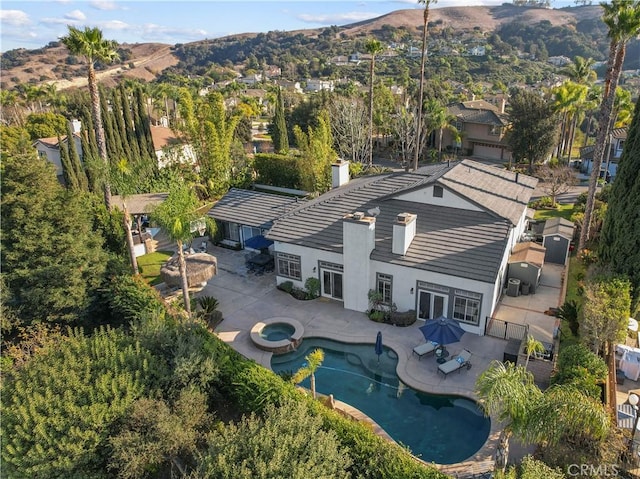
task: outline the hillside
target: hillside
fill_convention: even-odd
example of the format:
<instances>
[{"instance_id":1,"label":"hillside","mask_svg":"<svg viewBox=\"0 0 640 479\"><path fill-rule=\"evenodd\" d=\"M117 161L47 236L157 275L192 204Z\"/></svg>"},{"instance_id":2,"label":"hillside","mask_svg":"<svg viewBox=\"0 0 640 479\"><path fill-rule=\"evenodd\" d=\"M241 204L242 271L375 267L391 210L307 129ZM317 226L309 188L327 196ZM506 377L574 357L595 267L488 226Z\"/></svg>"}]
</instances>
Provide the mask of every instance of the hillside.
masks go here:
<instances>
[{"instance_id":1,"label":"hillside","mask_svg":"<svg viewBox=\"0 0 640 479\"><path fill-rule=\"evenodd\" d=\"M560 9L526 8L505 4L500 6L449 7L432 9L429 16L430 25L439 29L448 28L456 32L461 32L474 30L488 34L507 24L535 25L542 21L548 21L551 25L560 27L575 26L582 21L598 21L602 11L599 5ZM84 65L69 55L65 47L54 41L49 46L36 50L13 50L2 54L2 89L10 89L18 84L31 83L39 84L55 82L59 90L86 85ZM181 59L175 48L170 45L154 43L139 44L121 44L121 63L98 71L100 82L111 85L119 78L136 78L149 82L155 79L168 68L178 65ZM378 35L388 27L400 28L412 35L418 36L422 26L423 11L419 9L407 9L396 11L373 19L340 27L332 27L339 35L340 39L355 39L369 35ZM186 44L182 48L194 45L211 47L245 41L265 35L256 33L247 33ZM322 28L287 32L292 37L317 38L329 29Z\"/></svg>"}]
</instances>

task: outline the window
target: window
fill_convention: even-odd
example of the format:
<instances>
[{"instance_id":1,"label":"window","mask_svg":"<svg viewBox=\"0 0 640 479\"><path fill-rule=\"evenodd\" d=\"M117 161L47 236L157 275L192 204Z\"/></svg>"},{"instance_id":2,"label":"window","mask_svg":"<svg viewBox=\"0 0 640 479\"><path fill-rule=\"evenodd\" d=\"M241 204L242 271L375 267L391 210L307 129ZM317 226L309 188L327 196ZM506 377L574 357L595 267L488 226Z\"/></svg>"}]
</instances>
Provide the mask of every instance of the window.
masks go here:
<instances>
[{"instance_id":1,"label":"window","mask_svg":"<svg viewBox=\"0 0 640 479\"><path fill-rule=\"evenodd\" d=\"M480 309L480 301L481 295L476 293L456 290L454 300L453 318L460 321L476 325L479 325Z\"/></svg>"},{"instance_id":2,"label":"window","mask_svg":"<svg viewBox=\"0 0 640 479\"><path fill-rule=\"evenodd\" d=\"M438 185L434 185L433 190L433 197L442 198L443 196L443 187Z\"/></svg>"},{"instance_id":3,"label":"window","mask_svg":"<svg viewBox=\"0 0 640 479\"><path fill-rule=\"evenodd\" d=\"M379 294L381 294L382 300L380 301L384 304L390 305L392 302L392 276L387 274L377 273L376 289Z\"/></svg>"},{"instance_id":4,"label":"window","mask_svg":"<svg viewBox=\"0 0 640 479\"><path fill-rule=\"evenodd\" d=\"M231 240L237 242L239 241L239 232L238 225L235 223L228 222L224 221L226 222L222 222L223 232L223 238L227 240Z\"/></svg>"},{"instance_id":5,"label":"window","mask_svg":"<svg viewBox=\"0 0 640 479\"><path fill-rule=\"evenodd\" d=\"M501 126L497 125L490 125L489 128L489 135L495 136L499 136L500 135L502 130Z\"/></svg>"},{"instance_id":6,"label":"window","mask_svg":"<svg viewBox=\"0 0 640 479\"><path fill-rule=\"evenodd\" d=\"M300 256L292 255L278 252L277 255L277 275L298 280L302 279L301 278L301 263Z\"/></svg>"}]
</instances>

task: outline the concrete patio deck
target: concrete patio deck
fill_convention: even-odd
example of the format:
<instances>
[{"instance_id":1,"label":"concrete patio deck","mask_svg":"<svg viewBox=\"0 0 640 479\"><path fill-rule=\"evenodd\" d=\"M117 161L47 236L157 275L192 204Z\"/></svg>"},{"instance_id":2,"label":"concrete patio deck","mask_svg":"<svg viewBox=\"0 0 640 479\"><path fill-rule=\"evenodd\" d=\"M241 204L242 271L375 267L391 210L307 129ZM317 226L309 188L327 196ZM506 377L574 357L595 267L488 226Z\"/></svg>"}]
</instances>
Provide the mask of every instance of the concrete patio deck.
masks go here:
<instances>
[{"instance_id":1,"label":"concrete patio deck","mask_svg":"<svg viewBox=\"0 0 640 479\"><path fill-rule=\"evenodd\" d=\"M244 251L235 251L209 245L208 252L217 257L219 272L197 296L210 295L218 299L224 320L216 330L219 337L245 356L270 369L271 353L258 349L250 340L250 331L255 323L273 317L291 317L304 325L305 337L323 337L349 343L375 343L377 331L382 331L384 345L393 349L398 355L397 373L402 382L415 389L437 394L452 394L475 398L474 387L477 378L493 360L502 360L507 341L491 337L465 334L460 341L446 347L453 356L465 348L472 353L470 370L464 369L444 377L437 372L437 364L433 356L420 359L412 353L414 347L424 342L423 334L418 329L422 322L417 322L408 327L399 327L371 322L364 313L344 309L342 303L322 298L309 301L300 301L275 287L275 273L267 273L262 276L248 275L244 263ZM544 311L559 304L562 267L551 267L543 273L543 285L534 296L505 297L494 317L515 322L529 322L536 338L546 340L552 337L555 318L544 315ZM463 463L451 466L442 466L442 471L460 478L491 470L500 426L493 420L490 435L483 449Z\"/></svg>"}]
</instances>

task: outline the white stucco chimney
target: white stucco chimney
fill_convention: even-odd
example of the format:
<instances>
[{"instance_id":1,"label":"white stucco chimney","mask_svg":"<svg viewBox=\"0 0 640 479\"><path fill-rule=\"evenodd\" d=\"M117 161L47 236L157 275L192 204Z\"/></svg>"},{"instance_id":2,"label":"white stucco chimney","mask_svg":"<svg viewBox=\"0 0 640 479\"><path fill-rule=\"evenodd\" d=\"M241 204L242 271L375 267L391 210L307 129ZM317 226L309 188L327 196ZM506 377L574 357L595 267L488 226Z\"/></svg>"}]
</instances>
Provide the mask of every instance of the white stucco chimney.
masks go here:
<instances>
[{"instance_id":1,"label":"white stucco chimney","mask_svg":"<svg viewBox=\"0 0 640 479\"><path fill-rule=\"evenodd\" d=\"M332 188L337 188L346 184L349 182L349 161L345 160L339 158L336 162L332 164Z\"/></svg>"},{"instance_id":2,"label":"white stucco chimney","mask_svg":"<svg viewBox=\"0 0 640 479\"><path fill-rule=\"evenodd\" d=\"M344 308L364 312L369 308L368 295L370 287L370 256L375 246L375 217L367 216L362 211L346 215L343 219L343 262Z\"/></svg>"},{"instance_id":3,"label":"white stucco chimney","mask_svg":"<svg viewBox=\"0 0 640 479\"><path fill-rule=\"evenodd\" d=\"M397 215L395 223L393 225L392 254L405 255L409 247L415 236L416 230L416 223L417 215L409 213L401 213Z\"/></svg>"},{"instance_id":4,"label":"white stucco chimney","mask_svg":"<svg viewBox=\"0 0 640 479\"><path fill-rule=\"evenodd\" d=\"M77 119L72 119L70 121L72 133L80 133L81 129L81 121Z\"/></svg>"}]
</instances>

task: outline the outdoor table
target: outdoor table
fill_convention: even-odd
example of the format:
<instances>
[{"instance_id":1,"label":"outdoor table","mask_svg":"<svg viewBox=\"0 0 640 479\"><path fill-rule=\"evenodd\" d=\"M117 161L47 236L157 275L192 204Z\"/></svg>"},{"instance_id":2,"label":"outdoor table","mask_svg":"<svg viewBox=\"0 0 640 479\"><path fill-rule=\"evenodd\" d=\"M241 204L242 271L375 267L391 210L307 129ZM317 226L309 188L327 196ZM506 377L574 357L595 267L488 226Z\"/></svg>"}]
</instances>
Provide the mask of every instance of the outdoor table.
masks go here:
<instances>
[{"instance_id":1,"label":"outdoor table","mask_svg":"<svg viewBox=\"0 0 640 479\"><path fill-rule=\"evenodd\" d=\"M266 254L258 254L248 259L247 261L257 266L261 266L263 267L270 263L273 259L272 255Z\"/></svg>"},{"instance_id":2,"label":"outdoor table","mask_svg":"<svg viewBox=\"0 0 640 479\"><path fill-rule=\"evenodd\" d=\"M446 362L447 360L446 358L448 357L450 353L448 351L445 347L441 347L436 349L435 354L437 358L437 360L436 360L438 364L442 364Z\"/></svg>"}]
</instances>

